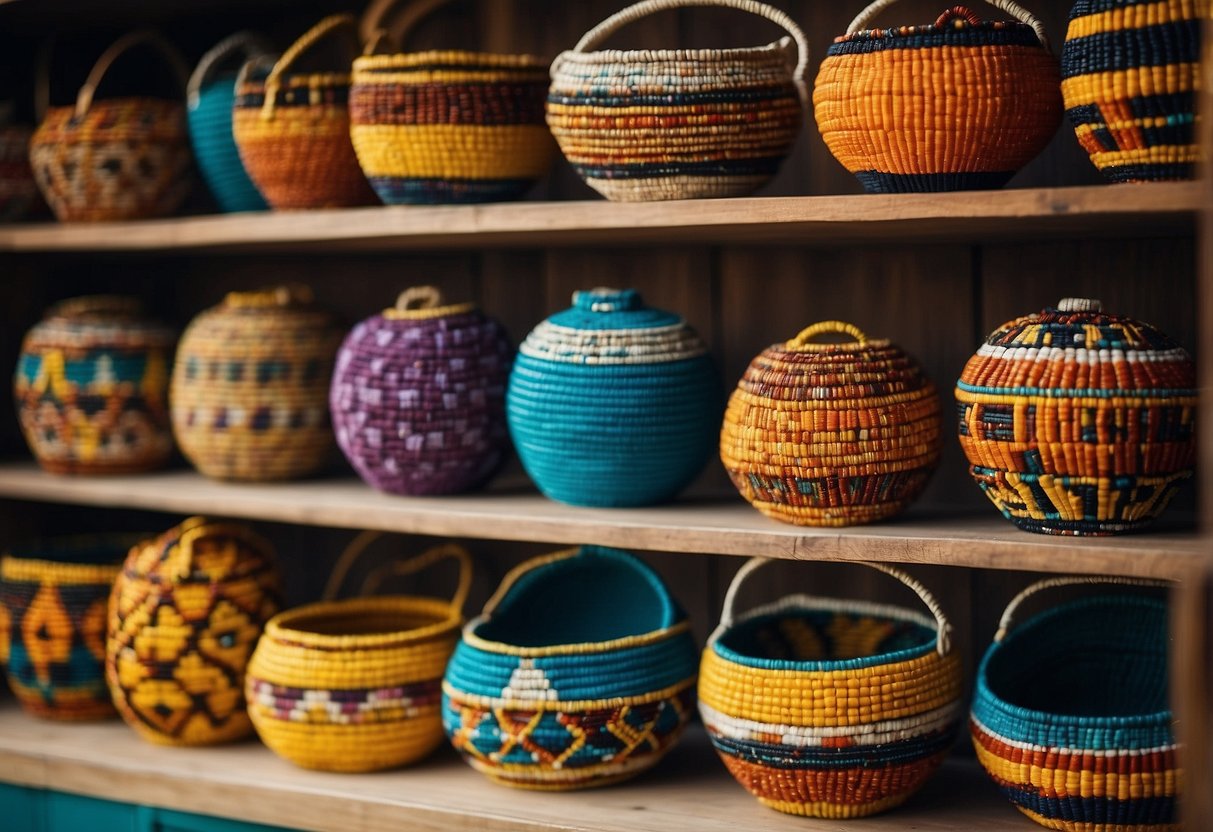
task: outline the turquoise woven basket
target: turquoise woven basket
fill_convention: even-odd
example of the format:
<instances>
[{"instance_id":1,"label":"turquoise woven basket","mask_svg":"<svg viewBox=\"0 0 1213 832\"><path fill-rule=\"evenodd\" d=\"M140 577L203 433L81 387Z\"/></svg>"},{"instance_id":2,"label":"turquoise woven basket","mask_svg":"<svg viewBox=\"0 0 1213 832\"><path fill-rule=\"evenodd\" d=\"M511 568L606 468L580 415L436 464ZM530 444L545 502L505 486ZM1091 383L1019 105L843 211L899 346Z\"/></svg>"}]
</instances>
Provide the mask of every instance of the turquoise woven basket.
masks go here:
<instances>
[{"instance_id":1,"label":"turquoise woven basket","mask_svg":"<svg viewBox=\"0 0 1213 832\"><path fill-rule=\"evenodd\" d=\"M714 451L724 404L718 375L702 341L679 315L647 307L635 290L596 289L574 293L573 307L551 316L528 335L516 360L507 390L507 415L511 436L525 469L543 493L556 501L585 506L632 506L658 503L672 498L698 474Z\"/></svg>"}]
</instances>

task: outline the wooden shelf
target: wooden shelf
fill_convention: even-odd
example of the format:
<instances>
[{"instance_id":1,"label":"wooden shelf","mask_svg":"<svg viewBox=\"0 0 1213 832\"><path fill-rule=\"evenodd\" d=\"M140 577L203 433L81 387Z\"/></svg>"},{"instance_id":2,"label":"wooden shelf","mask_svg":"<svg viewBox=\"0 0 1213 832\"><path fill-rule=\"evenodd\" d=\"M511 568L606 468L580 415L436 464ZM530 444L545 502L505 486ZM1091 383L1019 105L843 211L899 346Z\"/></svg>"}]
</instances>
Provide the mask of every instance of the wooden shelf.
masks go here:
<instances>
[{"instance_id":1,"label":"wooden shelf","mask_svg":"<svg viewBox=\"0 0 1213 832\"><path fill-rule=\"evenodd\" d=\"M584 245L597 243L638 244L659 242L844 244L885 241L984 241L1010 238L1169 234L1192 234L1203 203L1200 182L1181 182L932 194L862 195L752 198L629 204L603 201L493 204L473 206L405 206L193 217L124 223L19 225L0 228L0 252L217 251L382 250L420 248Z\"/></svg>"},{"instance_id":2,"label":"wooden shelf","mask_svg":"<svg viewBox=\"0 0 1213 832\"><path fill-rule=\"evenodd\" d=\"M576 544L599 544L646 550L818 560L868 560L1055 572L1101 573L1179 579L1194 577L1208 559L1208 542L1192 530L1164 530L1158 533L1106 538L1052 537L1021 532L992 511L972 516L912 512L894 522L838 529L798 528L768 519L739 499L687 499L665 506L631 509L585 509L558 504L526 489L436 498L406 498L380 494L352 477L269 484L224 484L184 470L125 477L58 477L43 472L32 463L0 464L0 498L220 516L329 527L368 529L438 536Z\"/></svg>"}]
</instances>

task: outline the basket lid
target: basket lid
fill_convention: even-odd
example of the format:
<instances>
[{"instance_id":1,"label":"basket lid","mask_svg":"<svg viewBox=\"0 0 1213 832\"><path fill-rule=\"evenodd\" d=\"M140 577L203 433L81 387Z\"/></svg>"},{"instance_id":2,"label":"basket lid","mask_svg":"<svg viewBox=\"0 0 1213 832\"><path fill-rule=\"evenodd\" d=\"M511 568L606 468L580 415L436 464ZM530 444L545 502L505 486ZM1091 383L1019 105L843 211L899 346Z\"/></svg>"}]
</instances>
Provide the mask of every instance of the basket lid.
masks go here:
<instances>
[{"instance_id":1,"label":"basket lid","mask_svg":"<svg viewBox=\"0 0 1213 832\"><path fill-rule=\"evenodd\" d=\"M192 517L155 538L134 546L127 559L123 571L126 577L161 585L213 584L253 579L276 595L279 588L273 547L244 524L211 521L203 517Z\"/></svg>"},{"instance_id":2,"label":"basket lid","mask_svg":"<svg viewBox=\"0 0 1213 832\"><path fill-rule=\"evenodd\" d=\"M47 310L46 317L31 329L24 344L26 350L72 343L86 337L90 346L97 347L108 345L124 348L171 347L176 337L172 329L144 316L142 303L137 298L118 295L94 295L72 298L56 303Z\"/></svg>"},{"instance_id":3,"label":"basket lid","mask_svg":"<svg viewBox=\"0 0 1213 832\"><path fill-rule=\"evenodd\" d=\"M866 54L893 49L916 49L940 47L991 47L1012 46L1048 49L1047 41L1043 36L1043 27L1036 18L1028 14L1025 21L984 20L966 6L953 6L942 13L934 23L883 28L863 28L872 15L865 12L852 23L847 33L835 38L827 51L827 56ZM889 3L881 3L878 10L883 9Z\"/></svg>"}]
</instances>

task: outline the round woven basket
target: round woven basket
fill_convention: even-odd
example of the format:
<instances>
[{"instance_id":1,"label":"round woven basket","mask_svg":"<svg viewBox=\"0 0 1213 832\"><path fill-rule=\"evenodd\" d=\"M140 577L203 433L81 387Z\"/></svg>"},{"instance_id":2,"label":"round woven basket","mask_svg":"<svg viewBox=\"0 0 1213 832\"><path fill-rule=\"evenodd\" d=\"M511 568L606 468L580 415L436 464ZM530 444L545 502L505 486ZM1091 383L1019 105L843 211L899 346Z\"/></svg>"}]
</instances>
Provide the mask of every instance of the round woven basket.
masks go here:
<instances>
[{"instance_id":1,"label":"round woven basket","mask_svg":"<svg viewBox=\"0 0 1213 832\"><path fill-rule=\"evenodd\" d=\"M906 608L794 595L736 616L736 595L749 575L771 561L756 557L739 570L726 595L721 621L703 650L699 686L699 710L712 743L732 775L765 806L790 814L829 818L863 817L898 806L919 789L945 758L955 738L962 713L962 668L949 640L950 626L936 601L923 586L898 569L875 563L863 564L893 576L917 593L934 618Z\"/></svg>"},{"instance_id":2,"label":"round woven basket","mask_svg":"<svg viewBox=\"0 0 1213 832\"><path fill-rule=\"evenodd\" d=\"M1071 832L1179 832L1177 801L1182 778L1173 731L1174 717L1168 704L1168 628L1165 602L1141 595L1104 594L1062 604L1037 615L1012 630L1012 616L1023 600L1044 589L1070 584L1104 583L1164 586L1158 582L1084 577L1047 579L1029 587L1008 605L999 631L977 671L970 726L978 760L1018 810L1046 828Z\"/></svg>"},{"instance_id":3,"label":"round woven basket","mask_svg":"<svg viewBox=\"0 0 1213 832\"><path fill-rule=\"evenodd\" d=\"M934 24L883 29L865 29L872 19L896 0L874 0L830 46L814 86L816 123L830 152L872 192L945 191L1002 187L1022 166L1039 154L1055 133L1062 119L1058 63L1049 49L1041 22L1011 0L993 0L988 4L1006 12L1021 22L983 21L963 5L946 10Z\"/></svg>"},{"instance_id":4,"label":"round woven basket","mask_svg":"<svg viewBox=\"0 0 1213 832\"><path fill-rule=\"evenodd\" d=\"M613 201L643 201L744 195L758 188L775 175L801 129L805 104L804 82L809 59L808 39L794 21L783 12L753 0L646 0L614 14L586 33L572 50L564 52L552 64L546 119L565 157L589 186ZM593 50L624 25L658 11L686 7L724 7L748 12L771 20L792 35L765 46L735 49L655 50Z\"/></svg>"},{"instance_id":5,"label":"round woven basket","mask_svg":"<svg viewBox=\"0 0 1213 832\"><path fill-rule=\"evenodd\" d=\"M467 623L443 680L443 721L446 735L472 766L498 783L527 789L566 790L604 785L632 777L656 764L678 739L691 713L696 672L695 645L687 620L656 573L632 555L619 550L588 546L531 559L511 571L479 617Z\"/></svg>"},{"instance_id":6,"label":"round woven basket","mask_svg":"<svg viewBox=\"0 0 1213 832\"><path fill-rule=\"evenodd\" d=\"M881 520L900 512L922 492L939 462L943 413L935 387L913 358L888 340L870 340L853 324L831 321L811 325L790 341L769 347L751 362L728 403L720 436L720 457L732 481L744 497L767 516L799 525L842 526ZM855 339L846 343L814 343L815 337L840 333Z\"/></svg>"}]
</instances>

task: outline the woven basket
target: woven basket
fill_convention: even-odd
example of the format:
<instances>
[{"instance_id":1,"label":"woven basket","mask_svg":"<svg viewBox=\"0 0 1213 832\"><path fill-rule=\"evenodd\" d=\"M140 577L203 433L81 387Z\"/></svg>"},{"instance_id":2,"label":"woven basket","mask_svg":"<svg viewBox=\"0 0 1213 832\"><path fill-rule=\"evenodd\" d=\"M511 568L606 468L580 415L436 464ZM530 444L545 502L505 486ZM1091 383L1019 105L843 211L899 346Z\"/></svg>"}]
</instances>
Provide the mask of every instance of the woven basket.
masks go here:
<instances>
[{"instance_id":1,"label":"woven basket","mask_svg":"<svg viewBox=\"0 0 1213 832\"><path fill-rule=\"evenodd\" d=\"M463 623L461 611L471 580L471 560L466 551L456 545L439 546L409 561L387 565L394 574L410 574L443 559L455 559L460 567L459 585L452 600L403 596L322 601L285 612L270 620L249 664L246 687L250 715L259 736L275 753L305 768L341 772L366 772L401 766L424 758L444 741L440 709L440 680ZM333 597L352 561L379 533L365 533L346 551L335 569L324 597ZM368 593L386 572L381 569L369 577L362 590Z\"/></svg>"},{"instance_id":2,"label":"woven basket","mask_svg":"<svg viewBox=\"0 0 1213 832\"><path fill-rule=\"evenodd\" d=\"M744 565L734 578L726 597L721 621L704 648L700 671L699 710L711 741L732 775L765 806L790 814L829 818L863 817L898 806L911 796L939 766L954 741L961 717L962 673L960 660L950 646L950 626L936 601L923 586L898 569L874 563L864 564L895 577L918 594L935 618L901 607L792 595L736 617L735 598L746 577L770 561L758 557Z\"/></svg>"},{"instance_id":3,"label":"woven basket","mask_svg":"<svg viewBox=\"0 0 1213 832\"><path fill-rule=\"evenodd\" d=\"M143 739L162 745L206 745L241 739L252 731L244 700L244 669L266 622L279 610L280 582L271 545L242 524L210 522L197 516L132 549L114 585L109 605L106 651L106 679L119 714Z\"/></svg>"},{"instance_id":4,"label":"woven basket","mask_svg":"<svg viewBox=\"0 0 1213 832\"><path fill-rule=\"evenodd\" d=\"M24 219L36 212L40 202L38 187L29 160L29 148L33 130L27 126L4 124L0 118L0 222L9 222Z\"/></svg>"},{"instance_id":5,"label":"woven basket","mask_svg":"<svg viewBox=\"0 0 1213 832\"><path fill-rule=\"evenodd\" d=\"M106 612L110 591L128 549L138 541L128 536L105 536L56 539L10 550L0 558L0 663L5 663L8 682L25 711L41 718L71 721L102 719L115 715L104 675Z\"/></svg>"},{"instance_id":6,"label":"woven basket","mask_svg":"<svg viewBox=\"0 0 1213 832\"><path fill-rule=\"evenodd\" d=\"M354 62L350 102L351 136L362 169L382 201L387 204L475 203L515 199L523 195L549 169L555 148L544 120L544 103L548 82L547 63L533 56L455 51L402 52L399 47L409 29L433 9L450 0L421 0L406 8L391 38L381 27L383 19L398 0L382 0L369 9L363 23L366 52ZM386 39L397 43L396 54L376 55L373 51Z\"/></svg>"},{"instance_id":7,"label":"woven basket","mask_svg":"<svg viewBox=\"0 0 1213 832\"><path fill-rule=\"evenodd\" d=\"M448 738L474 768L501 784L530 789L567 790L604 785L632 777L656 764L677 740L690 716L696 672L695 645L687 620L656 573L632 555L619 550L588 546L531 559L510 572L478 618L467 623L443 681L443 722Z\"/></svg>"},{"instance_id":8,"label":"woven basket","mask_svg":"<svg viewBox=\"0 0 1213 832\"><path fill-rule=\"evenodd\" d=\"M1142 529L1162 513L1184 480L1191 477L1195 466L1198 394L1193 360L1183 348L1148 324L1102 312L1099 300L1064 299L1056 307L1019 318L998 327L966 365L956 386L960 441L974 478L989 499L1021 529L1051 534L1103 535Z\"/></svg>"},{"instance_id":9,"label":"woven basket","mask_svg":"<svg viewBox=\"0 0 1213 832\"><path fill-rule=\"evenodd\" d=\"M226 212L263 211L268 206L246 173L239 157L232 130L236 72L220 70L236 57L249 58L268 52L268 48L258 35L246 31L233 34L216 45L201 58L189 80L187 90L189 130L195 156L202 176L221 209Z\"/></svg>"},{"instance_id":10,"label":"woven basket","mask_svg":"<svg viewBox=\"0 0 1213 832\"><path fill-rule=\"evenodd\" d=\"M1050 51L1041 22L1010 0L992 0L988 3L1023 22L983 21L962 5L944 12L933 25L866 30L865 25L896 0L876 0L855 18L844 35L834 40L819 71L814 90L815 116L828 150L872 193L938 191L999 188L1047 145L1062 120L1058 63Z\"/></svg>"},{"instance_id":11,"label":"woven basket","mask_svg":"<svg viewBox=\"0 0 1213 832\"><path fill-rule=\"evenodd\" d=\"M970 726L978 759L1003 792L1021 812L1047 828L1072 832L1179 832L1176 799L1182 774L1178 766L1172 714L1168 704L1167 611L1163 601L1143 596L1107 594L1066 603L1035 616L1008 634L1015 609L1027 597L1043 589L1074 583L1163 584L1112 578L1065 578L1044 580L1028 588L1007 606L999 632L978 668Z\"/></svg>"},{"instance_id":12,"label":"woven basket","mask_svg":"<svg viewBox=\"0 0 1213 832\"><path fill-rule=\"evenodd\" d=\"M548 318L526 337L512 370L507 393L507 417L512 440L526 470L545 496L574 505L613 506L647 505L671 499L698 474L711 454L719 424L721 398L718 377L703 342L679 315L646 307L635 290L598 289L574 293L573 307Z\"/></svg>"},{"instance_id":13,"label":"woven basket","mask_svg":"<svg viewBox=\"0 0 1213 832\"><path fill-rule=\"evenodd\" d=\"M328 415L327 398L334 360L341 337L329 314L313 304L310 289L286 286L264 291L229 293L222 304L205 311L192 320L181 338L171 384L172 424L180 449L202 474L224 480L271 481L302 477L320 471L333 458L333 438Z\"/></svg>"},{"instance_id":14,"label":"woven basket","mask_svg":"<svg viewBox=\"0 0 1213 832\"><path fill-rule=\"evenodd\" d=\"M547 100L547 121L564 155L589 186L613 201L644 201L745 195L773 178L801 129L805 103L804 81L809 59L808 41L801 29L783 12L753 0L647 0L616 13L585 34L573 50L562 53L551 66L552 81ZM699 6L732 8L766 17L793 36L761 47L734 49L591 51L624 25L660 10Z\"/></svg>"},{"instance_id":15,"label":"woven basket","mask_svg":"<svg viewBox=\"0 0 1213 832\"><path fill-rule=\"evenodd\" d=\"M899 513L922 492L939 461L943 416L936 389L912 357L888 340L871 341L853 324L832 321L811 325L789 342L770 346L750 363L727 407L720 436L720 457L733 483L747 500L769 517L799 525L840 526L876 521ZM814 337L837 332L855 338L855 343L813 343Z\"/></svg>"},{"instance_id":16,"label":"woven basket","mask_svg":"<svg viewBox=\"0 0 1213 832\"><path fill-rule=\"evenodd\" d=\"M1080 143L1102 174L1113 182L1192 179L1201 156L1194 126L1201 61L1201 24L1213 14L1209 0L1125 0L1113 3L1078 0L1072 10L1062 57L1062 93L1068 115Z\"/></svg>"},{"instance_id":17,"label":"woven basket","mask_svg":"<svg viewBox=\"0 0 1213 832\"><path fill-rule=\"evenodd\" d=\"M320 73L290 72L291 66L307 51L334 32L354 29L353 15L333 15L321 21L294 43L276 62L271 58L258 58L244 64L237 79L232 129L243 167L264 198L274 209L285 210L361 206L379 203L363 175L351 144L348 102L351 75L345 62L336 71Z\"/></svg>"},{"instance_id":18,"label":"woven basket","mask_svg":"<svg viewBox=\"0 0 1213 832\"><path fill-rule=\"evenodd\" d=\"M168 216L179 207L190 189L190 152L183 106L178 100L132 97L93 101L98 87L113 62L134 46L154 46L184 89L189 71L177 50L158 34L144 29L121 37L102 54L80 90L74 107L50 107L30 141L30 160L40 190L60 221L111 221Z\"/></svg>"},{"instance_id":19,"label":"woven basket","mask_svg":"<svg viewBox=\"0 0 1213 832\"><path fill-rule=\"evenodd\" d=\"M173 452L168 409L168 373L175 336L171 330L142 317L137 299L113 296L87 296L64 301L52 307L44 320L33 327L25 337L14 381L14 395L23 433L40 466L55 474L106 474L137 473L164 466Z\"/></svg>"},{"instance_id":20,"label":"woven basket","mask_svg":"<svg viewBox=\"0 0 1213 832\"><path fill-rule=\"evenodd\" d=\"M457 493L480 486L499 469L509 445L505 414L505 392L513 351L503 327L468 303L444 305L439 290L428 286L402 292L395 307L362 322L349 333L339 352L329 400L337 441L349 462L366 482L383 492L412 495Z\"/></svg>"}]
</instances>

